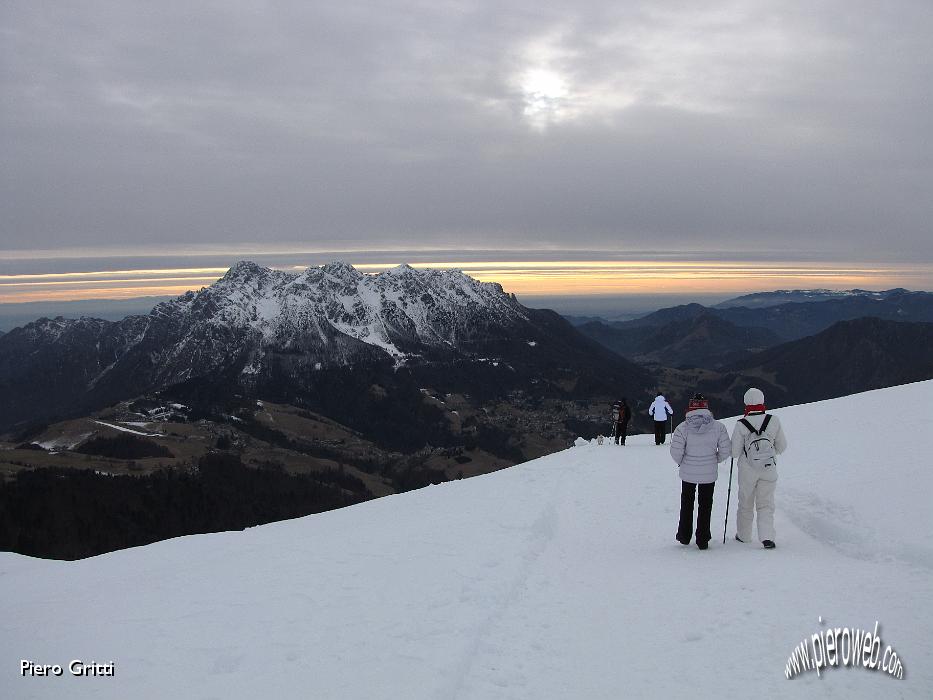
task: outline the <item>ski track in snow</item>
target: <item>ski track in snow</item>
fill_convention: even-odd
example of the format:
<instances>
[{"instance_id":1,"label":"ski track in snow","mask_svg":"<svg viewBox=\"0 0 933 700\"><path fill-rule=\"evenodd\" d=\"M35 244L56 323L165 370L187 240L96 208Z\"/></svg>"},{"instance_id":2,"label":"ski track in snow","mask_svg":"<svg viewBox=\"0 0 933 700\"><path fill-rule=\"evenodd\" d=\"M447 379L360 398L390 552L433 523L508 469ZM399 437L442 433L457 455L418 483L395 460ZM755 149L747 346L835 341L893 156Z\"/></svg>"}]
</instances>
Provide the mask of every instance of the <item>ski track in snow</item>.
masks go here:
<instances>
[{"instance_id":1,"label":"ski track in snow","mask_svg":"<svg viewBox=\"0 0 933 700\"><path fill-rule=\"evenodd\" d=\"M472 634L472 638L462 658L459 667L454 670L452 686L441 690L434 696L439 700L449 699L453 700L463 695L467 678L471 675L482 652L488 650L488 638L508 609L521 598L535 564L552 541L559 525L559 519L555 495L559 493L560 489L567 477L567 472L563 471L558 478L550 495L545 501L538 517L527 530L525 550L522 556L520 569L499 599L490 609L489 614L483 618ZM498 562L490 560L489 567L498 566ZM562 469L559 464L554 468Z\"/></svg>"},{"instance_id":2,"label":"ski track in snow","mask_svg":"<svg viewBox=\"0 0 933 700\"><path fill-rule=\"evenodd\" d=\"M666 447L655 447L652 436L631 436L627 446L585 444L511 469L247 531L185 537L76 562L53 562L0 553L0 590L5 633L0 636L0 688L10 697L190 698L281 698L519 700L709 697L722 698L927 698L933 696L933 582L929 491L933 481L924 452L933 427L924 410L932 403L933 381L778 411L790 443L779 463L775 551L733 541L737 485L733 480L728 541L721 543L729 464L722 465L715 493L710 550L675 543L680 483ZM835 625L871 629L877 619L883 640L903 658L904 681L860 668L838 668L785 680L784 666L795 645L822 627ZM19 658L58 664L76 658L117 662L116 679L19 678ZM886 422L882 431L861 425L862 416L903 414L916 418Z\"/></svg>"},{"instance_id":3,"label":"ski track in snow","mask_svg":"<svg viewBox=\"0 0 933 700\"><path fill-rule=\"evenodd\" d=\"M118 425L98 420L92 421L100 425L120 431L137 435L148 437L162 437L162 435L158 433L152 433L144 432Z\"/></svg>"}]
</instances>

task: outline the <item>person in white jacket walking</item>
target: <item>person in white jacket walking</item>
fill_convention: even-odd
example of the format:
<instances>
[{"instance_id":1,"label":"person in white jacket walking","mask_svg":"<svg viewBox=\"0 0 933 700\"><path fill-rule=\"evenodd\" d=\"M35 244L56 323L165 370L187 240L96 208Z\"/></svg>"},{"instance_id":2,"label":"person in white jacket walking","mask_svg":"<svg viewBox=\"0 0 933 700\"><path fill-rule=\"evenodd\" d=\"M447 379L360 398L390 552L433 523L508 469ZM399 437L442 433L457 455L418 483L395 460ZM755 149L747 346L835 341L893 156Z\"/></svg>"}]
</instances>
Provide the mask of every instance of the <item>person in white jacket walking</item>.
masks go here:
<instances>
[{"instance_id":1,"label":"person in white jacket walking","mask_svg":"<svg viewBox=\"0 0 933 700\"><path fill-rule=\"evenodd\" d=\"M648 410L654 421L655 435L655 445L663 445L665 441L666 429L668 417L673 415L673 410L661 392L658 392L656 398L650 406Z\"/></svg>"},{"instance_id":2,"label":"person in white jacket walking","mask_svg":"<svg viewBox=\"0 0 933 700\"><path fill-rule=\"evenodd\" d=\"M750 388L744 395L745 417L737 423L731 438L731 454L738 463L738 503L736 540L746 543L751 541L754 511L757 511L757 527L759 539L765 548L772 550L775 546L774 513L774 495L777 478L776 456L786 451L787 443L780 421L777 417L766 413L763 392L756 388Z\"/></svg>"},{"instance_id":3,"label":"person in white jacket walking","mask_svg":"<svg viewBox=\"0 0 933 700\"><path fill-rule=\"evenodd\" d=\"M728 431L723 424L715 420L708 407L708 399L697 393L689 402L685 421L678 425L672 434L670 454L679 467L679 473L682 483L680 516L676 539L683 545L689 545L694 530L693 517L695 496L698 501L696 525L696 546L705 551L711 538L710 523L715 482L718 477L718 465L730 457L731 447Z\"/></svg>"}]
</instances>

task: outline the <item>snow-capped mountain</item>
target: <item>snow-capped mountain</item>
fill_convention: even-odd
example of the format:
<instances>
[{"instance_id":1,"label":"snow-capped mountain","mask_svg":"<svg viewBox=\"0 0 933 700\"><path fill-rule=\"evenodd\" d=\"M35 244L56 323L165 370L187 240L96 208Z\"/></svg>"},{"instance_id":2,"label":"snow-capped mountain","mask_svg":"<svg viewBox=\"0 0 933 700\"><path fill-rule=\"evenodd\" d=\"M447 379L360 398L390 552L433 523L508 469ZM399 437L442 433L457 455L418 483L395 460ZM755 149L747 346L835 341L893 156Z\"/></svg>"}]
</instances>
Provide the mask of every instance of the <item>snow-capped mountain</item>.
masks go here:
<instances>
[{"instance_id":1,"label":"snow-capped mountain","mask_svg":"<svg viewBox=\"0 0 933 700\"><path fill-rule=\"evenodd\" d=\"M681 486L667 449L655 447L651 435L632 436L625 447L589 443L505 470L316 515L245 530L178 538L71 563L0 553L0 600L4 601L0 688L16 698L340 698L344 700L654 698L929 698L933 689L933 589L931 585L933 513L928 504L933 472L927 467L933 381L778 410L790 446L780 458L776 501L777 550L733 540L737 489L733 480L727 542L721 542L730 464L723 463L713 499L714 538L706 552L674 542ZM903 659L904 679L866 668L829 668L787 680L784 666L796 646L812 634L841 627L871 630L878 621L878 635ZM113 665L114 677L73 677L67 667L72 659ZM62 676L21 675L22 659L35 664L61 664Z\"/></svg>"},{"instance_id":2,"label":"snow-capped mountain","mask_svg":"<svg viewBox=\"0 0 933 700\"><path fill-rule=\"evenodd\" d=\"M416 270L405 264L375 275L364 275L347 263L337 262L292 273L264 268L250 262L240 262L215 284L199 292L191 292L175 300L158 305L150 315L193 327L206 325L240 330L257 337L259 353L266 347L286 349L310 342L327 359L326 347L342 334L398 358L430 348L461 347L469 341L528 323L528 311L497 284L479 282L457 270ZM254 371L258 364L250 364L244 371ZM250 358L261 364L261 356Z\"/></svg>"},{"instance_id":3,"label":"snow-capped mountain","mask_svg":"<svg viewBox=\"0 0 933 700\"><path fill-rule=\"evenodd\" d=\"M417 270L405 265L369 276L340 261L294 273L269 269L244 260L211 286L158 305L146 316L131 316L117 322L94 319L43 319L11 331L0 339L0 429L16 420L68 414L200 377L249 391L275 385L277 392L293 386L296 391L311 391L317 375L336 368L381 365L392 367L407 363L454 359L478 359L491 354L517 361L573 361L575 357L597 364L618 364L552 312L526 309L496 283L482 283L456 270ZM639 387L647 383L643 372L632 367Z\"/></svg>"}]
</instances>

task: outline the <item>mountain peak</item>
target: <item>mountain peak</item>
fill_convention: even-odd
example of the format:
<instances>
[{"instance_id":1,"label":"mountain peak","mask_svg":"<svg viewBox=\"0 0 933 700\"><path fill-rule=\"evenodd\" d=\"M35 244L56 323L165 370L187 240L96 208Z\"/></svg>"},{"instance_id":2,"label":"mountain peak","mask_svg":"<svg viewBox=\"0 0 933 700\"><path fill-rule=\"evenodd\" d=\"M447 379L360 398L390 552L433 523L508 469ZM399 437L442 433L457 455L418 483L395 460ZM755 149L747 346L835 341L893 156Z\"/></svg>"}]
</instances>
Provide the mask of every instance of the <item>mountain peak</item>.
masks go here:
<instances>
[{"instance_id":1,"label":"mountain peak","mask_svg":"<svg viewBox=\"0 0 933 700\"><path fill-rule=\"evenodd\" d=\"M224 276L224 279L247 279L260 276L267 272L267 268L265 268L252 261L246 260L242 260L232 265Z\"/></svg>"},{"instance_id":2,"label":"mountain peak","mask_svg":"<svg viewBox=\"0 0 933 700\"><path fill-rule=\"evenodd\" d=\"M384 367L418 358L428 361L473 358L477 353L500 354L512 338L539 340L551 330L548 319L541 320L494 284L478 282L458 272L397 267L394 274L366 275L340 260L301 272L271 269L246 260L235 263L215 284L156 305L148 316L128 317L119 323L85 320L44 320L19 340L7 334L0 345L0 394L12 396L10 378L15 378L21 394L12 400L0 395L0 426L22 418L23 396L36 396L34 415L44 415L39 396L52 385L35 383L32 367L49 375L48 368L62 366L67 358L73 382L62 389L73 411L92 389L102 397L173 385L204 377L236 382L241 390L256 391L263 387L280 392L285 377L309 392L316 391L317 372L354 366ZM32 348L55 346L49 355L32 353Z\"/></svg>"},{"instance_id":3,"label":"mountain peak","mask_svg":"<svg viewBox=\"0 0 933 700\"><path fill-rule=\"evenodd\" d=\"M409 263L403 263L392 268L388 268L383 272L390 277L399 276L406 276L417 272Z\"/></svg>"},{"instance_id":4,"label":"mountain peak","mask_svg":"<svg viewBox=\"0 0 933 700\"><path fill-rule=\"evenodd\" d=\"M334 260L322 266L320 270L327 275L340 279L351 280L359 279L364 276L357 269L347 262L340 260Z\"/></svg>"}]
</instances>

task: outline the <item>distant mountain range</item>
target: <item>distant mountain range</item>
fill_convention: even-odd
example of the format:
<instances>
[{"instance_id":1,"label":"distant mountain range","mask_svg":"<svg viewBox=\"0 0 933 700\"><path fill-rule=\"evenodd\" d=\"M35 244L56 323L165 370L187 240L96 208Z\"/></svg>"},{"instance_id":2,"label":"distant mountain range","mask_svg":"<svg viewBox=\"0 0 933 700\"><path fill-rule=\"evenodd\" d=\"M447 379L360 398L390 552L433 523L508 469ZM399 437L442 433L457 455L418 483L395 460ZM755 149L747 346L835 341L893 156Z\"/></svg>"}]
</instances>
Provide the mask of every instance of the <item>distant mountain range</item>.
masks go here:
<instances>
[{"instance_id":1,"label":"distant mountain range","mask_svg":"<svg viewBox=\"0 0 933 700\"><path fill-rule=\"evenodd\" d=\"M714 305L714 308L729 308L734 307L761 308L789 303L817 302L858 297L879 300L907 292L902 288L881 291L870 291L858 289L846 290L831 290L825 289L803 290L778 290L770 292L754 293L737 297Z\"/></svg>"},{"instance_id":2,"label":"distant mountain range","mask_svg":"<svg viewBox=\"0 0 933 700\"><path fill-rule=\"evenodd\" d=\"M874 318L863 318L837 323L818 334L778 345L716 369L659 369L659 380L677 410L684 410L688 396L699 390L713 400L717 415L732 415L743 412L742 398L748 386L756 386L765 392L767 405L774 407L794 405L933 378L933 323L917 323L890 321Z\"/></svg>"},{"instance_id":3,"label":"distant mountain range","mask_svg":"<svg viewBox=\"0 0 933 700\"><path fill-rule=\"evenodd\" d=\"M504 396L517 389L539 396L584 397L622 386L634 397L654 384L649 373L587 339L553 311L527 309L497 284L480 282L454 270L415 270L406 264L376 275L365 275L341 261L291 274L241 261L212 286L157 305L149 314L128 317L116 322L94 319L41 319L0 337L0 430L85 413L143 393L168 389L192 399L240 393L310 407L359 429L417 433L419 426L397 424L407 412L366 400L375 385L386 395L421 396L417 388L428 386L485 397Z\"/></svg>"},{"instance_id":4,"label":"distant mountain range","mask_svg":"<svg viewBox=\"0 0 933 700\"><path fill-rule=\"evenodd\" d=\"M819 333L837 322L867 317L913 322L933 322L933 293L896 289L878 293L853 291L844 293L798 292L780 292L748 296L771 300L787 295L799 298L818 296L820 300L786 302L778 305L734 306L730 300L724 308L690 304L666 308L631 321L609 323L594 321L577 326L580 331L614 351L638 361L661 366L690 366L720 368L780 343L799 339Z\"/></svg>"},{"instance_id":5,"label":"distant mountain range","mask_svg":"<svg viewBox=\"0 0 933 700\"><path fill-rule=\"evenodd\" d=\"M643 323L642 319L610 325L602 322L592 322L577 326L578 330L616 352L635 361L656 366L683 366L718 367L779 343L779 336L766 328L739 326L718 316L698 303L670 310L663 310L651 315L651 323Z\"/></svg>"},{"instance_id":6,"label":"distant mountain range","mask_svg":"<svg viewBox=\"0 0 933 700\"><path fill-rule=\"evenodd\" d=\"M489 449L515 462L523 457L516 445L545 436L531 451L541 453L573 432L607 431L601 403L626 394L635 409L659 386L678 400L699 386L734 408L741 384L756 380L783 404L821 399L931 376L924 354L933 317L933 294L896 289L882 292L785 291L744 297L758 308L727 304L722 309L693 303L664 309L627 322L591 321L575 328L553 311L526 308L497 284L482 283L454 270L417 270L405 265L369 276L340 261L294 273L272 270L244 260L211 286L159 304L149 313L112 321L91 318L38 320L0 336L0 432L14 433L51 421L86 415L117 403L152 394L222 416L233 397L259 398L323 415L386 450L413 451L425 445L454 446L462 442L461 425L424 396L465 396L473 416L470 430L487 430ZM778 298L798 299L775 305L763 305Z\"/></svg>"}]
</instances>

